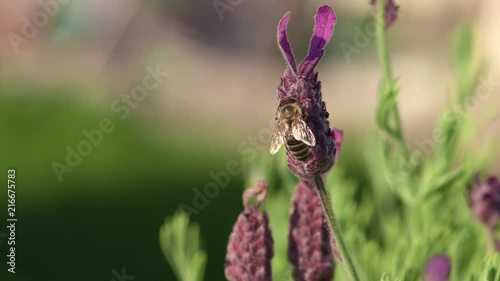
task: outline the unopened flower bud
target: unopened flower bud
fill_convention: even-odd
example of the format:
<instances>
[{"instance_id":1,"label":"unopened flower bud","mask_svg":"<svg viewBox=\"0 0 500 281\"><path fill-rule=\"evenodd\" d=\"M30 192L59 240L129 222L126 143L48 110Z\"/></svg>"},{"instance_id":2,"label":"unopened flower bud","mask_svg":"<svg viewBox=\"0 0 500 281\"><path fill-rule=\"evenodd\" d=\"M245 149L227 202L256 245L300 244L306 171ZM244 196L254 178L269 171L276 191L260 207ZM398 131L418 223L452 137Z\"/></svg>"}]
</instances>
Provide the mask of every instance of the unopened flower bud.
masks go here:
<instances>
[{"instance_id":1,"label":"unopened flower bud","mask_svg":"<svg viewBox=\"0 0 500 281\"><path fill-rule=\"evenodd\" d=\"M399 8L396 4L394 0L382 0L385 1L385 23L388 27L392 25L396 20L398 16ZM371 5L373 5L376 12L377 8L377 0L371 0Z\"/></svg>"},{"instance_id":2,"label":"unopened flower bud","mask_svg":"<svg viewBox=\"0 0 500 281\"><path fill-rule=\"evenodd\" d=\"M500 181L495 177L490 177L485 181L480 181L477 177L475 181L475 185L471 188L470 193L470 206L473 214L475 218L490 227L495 227L500 220Z\"/></svg>"},{"instance_id":3,"label":"unopened flower bud","mask_svg":"<svg viewBox=\"0 0 500 281\"><path fill-rule=\"evenodd\" d=\"M269 224L268 216L266 212L260 212L259 209L267 194L268 186L266 182L260 181L253 187L249 188L244 192L243 201L245 208L239 216L230 236L227 251L225 263L225 274L227 279L231 281L272 281L271 266L271 260L273 256L273 241ZM257 197L257 203L251 206L249 202L253 196Z\"/></svg>"},{"instance_id":4,"label":"unopened flower bud","mask_svg":"<svg viewBox=\"0 0 500 281\"><path fill-rule=\"evenodd\" d=\"M291 207L291 214L289 230L289 236L288 257L293 266L293 272L294 280L301 281L328 281L332 280L334 267L330 234L327 226L325 222L322 208L320 204L320 199L315 190L315 187L313 183L301 180L296 188Z\"/></svg>"}]
</instances>

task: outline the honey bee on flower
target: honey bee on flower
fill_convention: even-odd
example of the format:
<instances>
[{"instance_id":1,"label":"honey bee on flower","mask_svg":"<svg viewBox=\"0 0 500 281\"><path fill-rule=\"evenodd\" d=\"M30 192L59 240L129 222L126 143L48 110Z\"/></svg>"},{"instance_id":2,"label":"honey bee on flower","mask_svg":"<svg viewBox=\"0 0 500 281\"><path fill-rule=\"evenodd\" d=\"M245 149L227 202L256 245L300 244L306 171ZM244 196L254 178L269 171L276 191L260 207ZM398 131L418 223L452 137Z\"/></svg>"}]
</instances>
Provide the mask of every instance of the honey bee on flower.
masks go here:
<instances>
[{"instance_id":1,"label":"honey bee on flower","mask_svg":"<svg viewBox=\"0 0 500 281\"><path fill-rule=\"evenodd\" d=\"M308 54L300 64L296 64L292 49L287 37L286 30L291 14L290 12L286 13L278 25L278 44L287 63L287 67L280 84L277 89L277 97L279 101L276 119L277 123L270 145L270 153L275 154L285 144L287 151L287 165L296 176L303 179L315 177L328 171L333 165L335 160L336 148L335 142L331 135L331 131L328 119L329 114L322 99L321 84L318 80L318 75L315 68L323 56L325 47L332 36L336 22L336 15L331 7L325 5L319 7L315 19L315 24Z\"/></svg>"}]
</instances>

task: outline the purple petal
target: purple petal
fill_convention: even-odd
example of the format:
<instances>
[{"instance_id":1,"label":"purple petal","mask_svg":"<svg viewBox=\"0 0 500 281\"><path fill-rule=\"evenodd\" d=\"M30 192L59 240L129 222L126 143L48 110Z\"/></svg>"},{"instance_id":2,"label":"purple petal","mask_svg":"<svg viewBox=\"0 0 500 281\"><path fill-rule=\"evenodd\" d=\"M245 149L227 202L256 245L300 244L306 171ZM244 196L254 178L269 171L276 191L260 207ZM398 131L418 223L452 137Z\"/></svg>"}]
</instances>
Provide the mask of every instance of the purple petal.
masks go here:
<instances>
[{"instance_id":1,"label":"purple petal","mask_svg":"<svg viewBox=\"0 0 500 281\"><path fill-rule=\"evenodd\" d=\"M313 38L312 36L309 52L309 54L314 53L318 51L323 50L326 45L332 36L334 31L333 28L336 23L336 17L334 12L332 8L327 5L324 5L319 7L315 18L316 22L314 29Z\"/></svg>"},{"instance_id":2,"label":"purple petal","mask_svg":"<svg viewBox=\"0 0 500 281\"><path fill-rule=\"evenodd\" d=\"M296 64L292 49L287 37L286 31L287 27L291 14L291 12L287 12L279 22L277 36L278 34L278 44L282 53L284 57L287 61L289 65L294 71L295 72L297 71Z\"/></svg>"},{"instance_id":3,"label":"purple petal","mask_svg":"<svg viewBox=\"0 0 500 281\"><path fill-rule=\"evenodd\" d=\"M444 255L438 255L431 258L428 262L426 267L424 281L445 281L449 280L449 276L451 271L451 263L448 257Z\"/></svg>"},{"instance_id":4,"label":"purple petal","mask_svg":"<svg viewBox=\"0 0 500 281\"><path fill-rule=\"evenodd\" d=\"M299 73L307 75L311 73L314 69L323 55L325 46L326 46L333 34L335 25L337 20L334 12L332 8L327 5L323 5L318 8L315 19L316 22L314 27L313 36L310 43L309 53L308 55L301 64L300 68Z\"/></svg>"},{"instance_id":5,"label":"purple petal","mask_svg":"<svg viewBox=\"0 0 500 281\"><path fill-rule=\"evenodd\" d=\"M333 128L330 132L331 137L335 143L335 162L337 162L340 152L343 140L343 131L339 129L335 128Z\"/></svg>"}]
</instances>

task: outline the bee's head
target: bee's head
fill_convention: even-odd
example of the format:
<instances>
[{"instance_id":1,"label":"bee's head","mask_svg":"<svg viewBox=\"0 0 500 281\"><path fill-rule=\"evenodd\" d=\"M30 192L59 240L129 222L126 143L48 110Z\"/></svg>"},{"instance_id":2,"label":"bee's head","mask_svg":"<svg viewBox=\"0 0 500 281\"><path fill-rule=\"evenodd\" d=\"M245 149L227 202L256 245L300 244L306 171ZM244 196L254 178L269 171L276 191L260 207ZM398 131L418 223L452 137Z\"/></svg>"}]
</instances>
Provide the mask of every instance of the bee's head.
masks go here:
<instances>
[{"instance_id":1,"label":"bee's head","mask_svg":"<svg viewBox=\"0 0 500 281\"><path fill-rule=\"evenodd\" d=\"M294 99L288 99L283 101L282 101L280 105L280 112L285 118L289 118L293 117L296 113L298 111L300 111L300 108L297 103Z\"/></svg>"},{"instance_id":2,"label":"bee's head","mask_svg":"<svg viewBox=\"0 0 500 281\"><path fill-rule=\"evenodd\" d=\"M286 118L290 118L294 115L295 111L295 107L291 105L287 105L282 108L282 113Z\"/></svg>"}]
</instances>

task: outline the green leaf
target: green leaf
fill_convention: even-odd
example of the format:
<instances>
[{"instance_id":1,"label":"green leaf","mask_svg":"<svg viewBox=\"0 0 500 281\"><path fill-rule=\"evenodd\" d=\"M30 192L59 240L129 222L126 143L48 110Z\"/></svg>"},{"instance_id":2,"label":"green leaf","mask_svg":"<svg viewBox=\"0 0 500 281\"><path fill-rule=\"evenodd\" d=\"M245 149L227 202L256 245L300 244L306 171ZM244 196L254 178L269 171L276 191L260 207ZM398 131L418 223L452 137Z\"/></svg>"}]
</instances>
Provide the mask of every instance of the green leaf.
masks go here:
<instances>
[{"instance_id":1,"label":"green leaf","mask_svg":"<svg viewBox=\"0 0 500 281\"><path fill-rule=\"evenodd\" d=\"M437 179L435 183L432 183L432 184L423 197L424 200L428 198L434 194L438 193L454 185L454 183L460 179L464 174L464 167L460 167L443 175Z\"/></svg>"},{"instance_id":2,"label":"green leaf","mask_svg":"<svg viewBox=\"0 0 500 281\"><path fill-rule=\"evenodd\" d=\"M167 218L159 233L160 245L164 255L179 281L202 281L204 274L207 259L207 255L201 245L200 230L198 224L190 224L189 216L184 211L178 211L172 217Z\"/></svg>"},{"instance_id":3,"label":"green leaf","mask_svg":"<svg viewBox=\"0 0 500 281\"><path fill-rule=\"evenodd\" d=\"M492 254L487 256L484 261L482 271L479 280L482 281L500 281L500 253L495 253L497 254Z\"/></svg>"},{"instance_id":4,"label":"green leaf","mask_svg":"<svg viewBox=\"0 0 500 281\"><path fill-rule=\"evenodd\" d=\"M474 91L477 85L478 78L482 73L484 68L482 59L477 54L474 45L474 32L471 24L467 23L459 27L455 33L452 46L453 59L453 63L457 84L456 88L457 94L457 101L459 104L463 104L467 98L474 94Z\"/></svg>"},{"instance_id":5,"label":"green leaf","mask_svg":"<svg viewBox=\"0 0 500 281\"><path fill-rule=\"evenodd\" d=\"M464 24L458 28L455 34L453 44L453 62L455 63L455 67L460 71L467 67L473 54L473 44L472 46L473 38L473 32L470 24Z\"/></svg>"},{"instance_id":6,"label":"green leaf","mask_svg":"<svg viewBox=\"0 0 500 281\"><path fill-rule=\"evenodd\" d=\"M381 277L380 281L401 281L401 279L399 277L393 278L389 275L387 273L383 273L382 277Z\"/></svg>"}]
</instances>

